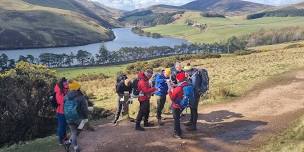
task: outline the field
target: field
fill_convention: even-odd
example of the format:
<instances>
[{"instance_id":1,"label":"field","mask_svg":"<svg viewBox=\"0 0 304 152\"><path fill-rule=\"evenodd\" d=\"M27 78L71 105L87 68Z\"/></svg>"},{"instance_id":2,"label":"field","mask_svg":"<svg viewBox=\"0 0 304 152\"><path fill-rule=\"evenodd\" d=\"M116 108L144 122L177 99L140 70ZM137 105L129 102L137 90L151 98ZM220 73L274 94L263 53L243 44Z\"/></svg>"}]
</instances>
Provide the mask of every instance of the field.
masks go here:
<instances>
[{"instance_id":1,"label":"field","mask_svg":"<svg viewBox=\"0 0 304 152\"><path fill-rule=\"evenodd\" d=\"M247 20L242 17L213 18L209 18L203 17L197 12L186 12L181 18L170 24L164 25L160 25L153 27L149 28L145 28L144 31L154 33L158 33L165 36L169 36L181 38L185 39L191 42L198 43L206 43L219 42L227 39L233 36L238 36L254 32L259 30L262 28L266 29L273 28L281 28L291 26L300 26L304 24L304 17L268 17L252 20ZM208 27L206 31L201 32L198 28L186 25L186 20L191 20L195 23L203 24L207 24Z\"/></svg>"},{"instance_id":2,"label":"field","mask_svg":"<svg viewBox=\"0 0 304 152\"><path fill-rule=\"evenodd\" d=\"M64 68L56 69L57 73L58 73L58 77L65 77L71 79L75 78L84 74L89 74L87 75L94 74L101 74L99 73L105 74L105 75L114 77L117 73L117 72L125 70L126 65L118 65L116 66L102 66L96 67L78 68Z\"/></svg>"}]
</instances>

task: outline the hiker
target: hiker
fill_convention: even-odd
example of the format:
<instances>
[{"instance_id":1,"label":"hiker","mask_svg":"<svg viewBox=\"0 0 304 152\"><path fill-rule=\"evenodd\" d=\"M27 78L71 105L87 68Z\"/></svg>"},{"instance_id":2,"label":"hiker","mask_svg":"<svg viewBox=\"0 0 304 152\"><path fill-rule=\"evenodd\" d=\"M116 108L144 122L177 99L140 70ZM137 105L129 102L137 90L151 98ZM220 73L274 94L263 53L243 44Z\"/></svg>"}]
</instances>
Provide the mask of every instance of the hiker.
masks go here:
<instances>
[{"instance_id":1,"label":"hiker","mask_svg":"<svg viewBox=\"0 0 304 152\"><path fill-rule=\"evenodd\" d=\"M158 125L161 126L165 124L163 122L162 124L161 117L162 111L164 107L166 101L166 97L168 93L168 88L169 88L167 80L169 79L171 73L171 69L169 68L167 68L163 70L162 69L161 74L157 74L155 77L155 87L159 90L154 94L156 95L157 103L157 115Z\"/></svg>"},{"instance_id":2,"label":"hiker","mask_svg":"<svg viewBox=\"0 0 304 152\"><path fill-rule=\"evenodd\" d=\"M171 107L173 112L174 124L174 137L178 139L181 139L182 131L180 125L180 119L181 113L184 107L182 107L181 101L183 100L184 96L184 90L183 92L184 87L189 85L186 78L186 74L183 72L180 73L175 76L178 83L178 85L174 88L173 88L169 91L169 95L171 99L172 102Z\"/></svg>"},{"instance_id":3,"label":"hiker","mask_svg":"<svg viewBox=\"0 0 304 152\"><path fill-rule=\"evenodd\" d=\"M67 79L63 77L64 78L61 78L59 82L56 84L54 89L56 101L57 102L56 107L57 127L57 133L59 144L62 145L64 144L65 140L67 140L67 136L66 132L67 126L66 120L64 114L64 96L67 94L68 90L68 84Z\"/></svg>"},{"instance_id":4,"label":"hiker","mask_svg":"<svg viewBox=\"0 0 304 152\"><path fill-rule=\"evenodd\" d=\"M80 150L79 146L77 142L77 137L80 132L83 128L86 122L88 122L88 103L82 92L80 90L81 85L78 82L74 81L70 81L69 84L69 91L65 97L64 100L64 111L67 122L71 132L70 140L69 141L66 145L67 149L69 149L70 145L72 145L74 152L80 152Z\"/></svg>"},{"instance_id":5,"label":"hiker","mask_svg":"<svg viewBox=\"0 0 304 152\"><path fill-rule=\"evenodd\" d=\"M203 69L201 69L193 68L189 62L187 65L188 66L183 67L186 72L189 82L190 83L191 83L194 89L194 100L190 101L190 107L191 115L190 119L186 124L185 122L185 126L188 126L187 130L190 131L196 131L197 129L198 110L198 106L200 99L200 97L206 93L209 87L209 79L207 70Z\"/></svg>"},{"instance_id":6,"label":"hiker","mask_svg":"<svg viewBox=\"0 0 304 152\"><path fill-rule=\"evenodd\" d=\"M117 109L113 123L115 126L119 124L117 122L123 110L123 114L128 114L128 118L129 116L128 109L130 96L131 94L132 89L131 87L131 83L128 79L128 77L124 74L117 76L116 90L117 96L118 94L117 105Z\"/></svg>"},{"instance_id":7,"label":"hiker","mask_svg":"<svg viewBox=\"0 0 304 152\"><path fill-rule=\"evenodd\" d=\"M176 75L180 73L184 72L182 66L183 65L179 62L177 62L174 67L173 69L172 67L172 73L170 78L173 84L173 85L177 85L178 83L176 79Z\"/></svg>"},{"instance_id":8,"label":"hiker","mask_svg":"<svg viewBox=\"0 0 304 152\"><path fill-rule=\"evenodd\" d=\"M150 86L149 81L149 80L153 75L153 71L149 69L144 72L140 72L138 75L138 79L139 79L137 88L138 86L139 95L138 99L140 103L140 108L137 116L135 130L142 131L146 130L140 126L143 116L144 118L144 127L150 127L154 125L149 122L148 122L150 110L150 100L151 96L157 89Z\"/></svg>"}]
</instances>

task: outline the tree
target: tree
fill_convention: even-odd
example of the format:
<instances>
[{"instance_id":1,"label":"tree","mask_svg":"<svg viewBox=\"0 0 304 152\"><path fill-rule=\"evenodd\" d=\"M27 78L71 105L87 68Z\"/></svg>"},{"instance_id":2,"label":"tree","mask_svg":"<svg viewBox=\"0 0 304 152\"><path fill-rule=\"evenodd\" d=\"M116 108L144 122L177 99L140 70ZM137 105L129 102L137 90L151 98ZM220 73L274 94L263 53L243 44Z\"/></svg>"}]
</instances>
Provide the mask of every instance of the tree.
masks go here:
<instances>
[{"instance_id":1,"label":"tree","mask_svg":"<svg viewBox=\"0 0 304 152\"><path fill-rule=\"evenodd\" d=\"M22 55L20 55L18 61L16 62L22 62L20 61L28 62L27 57L26 57Z\"/></svg>"},{"instance_id":2,"label":"tree","mask_svg":"<svg viewBox=\"0 0 304 152\"><path fill-rule=\"evenodd\" d=\"M108 63L109 59L109 54L110 54L108 50L104 44L101 45L98 55L97 53L96 56L96 62L99 64L103 64Z\"/></svg>"},{"instance_id":3,"label":"tree","mask_svg":"<svg viewBox=\"0 0 304 152\"><path fill-rule=\"evenodd\" d=\"M10 59L9 61L8 59L8 64L7 68L10 69L15 68L16 65L14 64L16 64L14 59Z\"/></svg>"},{"instance_id":4,"label":"tree","mask_svg":"<svg viewBox=\"0 0 304 152\"><path fill-rule=\"evenodd\" d=\"M35 59L34 56L30 55L27 55L26 60L30 62L28 63L32 63L33 64Z\"/></svg>"},{"instance_id":5,"label":"tree","mask_svg":"<svg viewBox=\"0 0 304 152\"><path fill-rule=\"evenodd\" d=\"M0 70L3 70L7 68L8 62L9 59L7 55L3 53L0 57Z\"/></svg>"},{"instance_id":6,"label":"tree","mask_svg":"<svg viewBox=\"0 0 304 152\"><path fill-rule=\"evenodd\" d=\"M80 49L77 53L76 57L78 61L79 62L80 62L82 66L90 62L90 61L92 54L86 51L81 50Z\"/></svg>"}]
</instances>

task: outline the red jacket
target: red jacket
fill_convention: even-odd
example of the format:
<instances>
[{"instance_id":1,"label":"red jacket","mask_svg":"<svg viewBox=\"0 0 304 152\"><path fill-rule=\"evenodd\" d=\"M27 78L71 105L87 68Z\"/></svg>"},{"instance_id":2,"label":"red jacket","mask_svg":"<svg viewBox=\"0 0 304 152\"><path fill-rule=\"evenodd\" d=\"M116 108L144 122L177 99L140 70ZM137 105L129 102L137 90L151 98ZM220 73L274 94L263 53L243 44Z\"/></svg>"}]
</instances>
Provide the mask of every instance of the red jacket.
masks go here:
<instances>
[{"instance_id":1,"label":"red jacket","mask_svg":"<svg viewBox=\"0 0 304 152\"><path fill-rule=\"evenodd\" d=\"M181 101L183 98L183 87L188 85L188 82L183 82L176 87L172 89L169 93L170 98L172 102L172 103L171 107L175 109L181 109L180 105L178 104L180 100Z\"/></svg>"},{"instance_id":2,"label":"red jacket","mask_svg":"<svg viewBox=\"0 0 304 152\"><path fill-rule=\"evenodd\" d=\"M149 81L149 79L145 76L144 72L140 72L138 75L139 80L138 85L138 92L139 90L140 94L144 94L143 96L139 96L138 99L141 103L142 102L150 100L152 93L156 91L157 89L150 86Z\"/></svg>"},{"instance_id":3,"label":"red jacket","mask_svg":"<svg viewBox=\"0 0 304 152\"><path fill-rule=\"evenodd\" d=\"M56 94L56 98L58 106L56 110L56 112L60 114L64 114L64 97L67 93L68 90L66 89L62 92L64 93L61 92L59 87L57 83L54 89L54 90Z\"/></svg>"}]
</instances>

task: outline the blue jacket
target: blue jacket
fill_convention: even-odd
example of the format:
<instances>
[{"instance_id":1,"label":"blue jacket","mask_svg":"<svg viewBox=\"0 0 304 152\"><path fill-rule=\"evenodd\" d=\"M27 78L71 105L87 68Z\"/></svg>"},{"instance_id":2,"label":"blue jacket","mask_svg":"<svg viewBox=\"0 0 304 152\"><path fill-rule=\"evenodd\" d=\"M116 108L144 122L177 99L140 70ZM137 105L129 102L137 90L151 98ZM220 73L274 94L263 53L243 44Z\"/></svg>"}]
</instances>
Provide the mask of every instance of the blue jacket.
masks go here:
<instances>
[{"instance_id":1,"label":"blue jacket","mask_svg":"<svg viewBox=\"0 0 304 152\"><path fill-rule=\"evenodd\" d=\"M164 96L168 94L168 85L166 81L167 78L162 74L158 74L157 76L156 74L155 83L155 87L158 89L160 90L154 94L156 95L159 96Z\"/></svg>"}]
</instances>

